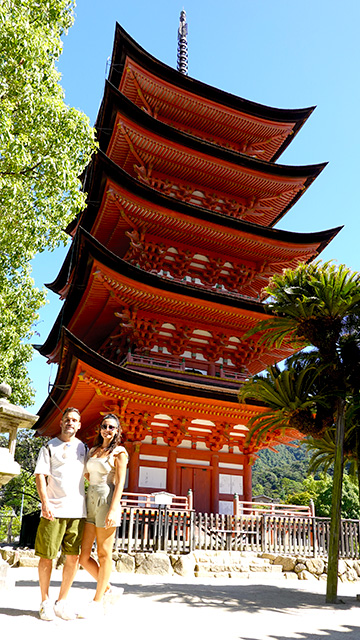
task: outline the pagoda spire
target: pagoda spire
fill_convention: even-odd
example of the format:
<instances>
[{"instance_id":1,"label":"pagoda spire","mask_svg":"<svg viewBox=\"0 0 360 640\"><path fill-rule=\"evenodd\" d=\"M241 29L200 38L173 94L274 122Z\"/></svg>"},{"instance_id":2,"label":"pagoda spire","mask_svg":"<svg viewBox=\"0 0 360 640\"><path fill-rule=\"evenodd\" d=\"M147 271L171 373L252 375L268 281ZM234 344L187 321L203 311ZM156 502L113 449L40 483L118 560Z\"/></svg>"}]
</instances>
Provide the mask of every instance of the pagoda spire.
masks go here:
<instances>
[{"instance_id":1,"label":"pagoda spire","mask_svg":"<svg viewBox=\"0 0 360 640\"><path fill-rule=\"evenodd\" d=\"M180 16L180 20L178 32L178 38L177 61L177 70L184 75L188 75L188 46L187 42L188 26L186 20L186 14L185 10L182 10Z\"/></svg>"}]
</instances>

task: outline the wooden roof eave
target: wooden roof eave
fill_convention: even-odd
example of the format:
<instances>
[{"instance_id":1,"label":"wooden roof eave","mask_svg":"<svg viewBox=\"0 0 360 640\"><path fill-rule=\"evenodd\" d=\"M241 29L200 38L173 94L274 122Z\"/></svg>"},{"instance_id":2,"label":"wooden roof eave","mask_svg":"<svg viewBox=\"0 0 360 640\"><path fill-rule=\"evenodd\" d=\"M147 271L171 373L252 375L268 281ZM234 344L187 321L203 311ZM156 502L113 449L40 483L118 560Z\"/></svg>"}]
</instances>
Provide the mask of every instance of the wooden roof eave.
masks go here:
<instances>
[{"instance_id":1,"label":"wooden roof eave","mask_svg":"<svg viewBox=\"0 0 360 640\"><path fill-rule=\"evenodd\" d=\"M145 145L143 151L148 157L147 163L155 175L157 171L162 175L161 165L166 166L165 174L176 183L193 186L194 193L199 189L222 198L233 198L238 207L254 200L259 202L260 210L263 197L266 203L271 197L278 202L266 212L260 213L262 226L274 226L298 200L328 163L322 163L313 165L293 166L270 163L231 151L181 132L151 117L128 100L113 87L107 84L104 100L103 118L100 124L99 137L100 147L107 152L109 142L122 153L129 143L128 134L124 130L130 128L138 138L138 142ZM188 167L183 176L178 176L174 180L174 172L178 163L185 160ZM257 223L258 214L255 201L255 211L246 211L240 215ZM120 116L125 128L122 133L119 128L113 129ZM207 177L205 183L198 183L199 171ZM211 174L218 184L215 191L209 178ZM142 150L133 148L134 158L142 155ZM256 181L258 194L255 196L253 181ZM155 153L156 148L160 153Z\"/></svg>"},{"instance_id":2,"label":"wooden roof eave","mask_svg":"<svg viewBox=\"0 0 360 640\"><path fill-rule=\"evenodd\" d=\"M234 95L180 73L175 69L163 63L147 52L117 23L115 31L112 58L109 73L109 81L116 86L119 86L123 75L127 56L148 71L176 87L212 102L236 111L271 122L295 122L293 133L286 138L273 157L272 161L276 160L290 143L314 110L315 106L298 109L286 109L271 107L250 101Z\"/></svg>"},{"instance_id":3,"label":"wooden roof eave","mask_svg":"<svg viewBox=\"0 0 360 640\"><path fill-rule=\"evenodd\" d=\"M159 207L177 212L181 216L207 223L215 224L240 233L250 234L255 237L293 244L312 244L319 243L319 254L339 232L343 226L316 232L294 232L261 225L234 218L224 214L177 200L151 188L131 176L103 153L99 151L93 160L93 166L88 179L84 186L84 190L88 192L88 205L79 218L74 220L65 231L70 234L74 233L76 226L80 225L90 233L94 224L99 211L107 178L119 184L121 188L155 207Z\"/></svg>"},{"instance_id":4,"label":"wooden roof eave","mask_svg":"<svg viewBox=\"0 0 360 640\"><path fill-rule=\"evenodd\" d=\"M231 295L224 292L220 293L216 291L203 290L193 286L189 283L187 284L162 278L132 265L117 256L105 247L86 231L79 226L78 233L78 248L76 252L72 252L72 259L75 266L72 288L78 286L83 288L83 283L87 269L85 265L89 264L89 257L93 258L102 263L108 268L134 280L155 288L192 298L214 302L214 304L223 304L233 307L245 308L255 313L260 313L263 308L262 303ZM66 284L58 278L55 282L63 288ZM52 284L44 285L54 292L58 292ZM63 279L67 269L62 269L61 273ZM68 254L70 260L71 249Z\"/></svg>"},{"instance_id":5,"label":"wooden roof eave","mask_svg":"<svg viewBox=\"0 0 360 640\"><path fill-rule=\"evenodd\" d=\"M67 405L66 399L69 391L74 384L74 379L79 362L92 369L104 383L104 392L108 389L110 398L116 397L116 389L119 385L119 381L125 386L127 391L135 391L139 394L149 393L156 397L171 398L174 403L182 402L189 412L195 400L207 407L218 405L224 411L241 411L241 406L238 401L236 389L232 391L227 388L211 387L182 380L173 380L130 370L115 364L101 356L86 345L65 328L63 328L61 338L61 357L56 379L49 396L39 410L39 419L36 425L37 435L48 435L52 436L59 431L58 423L60 418L59 409L63 410ZM252 403L251 407L263 410L263 405L259 403ZM243 407L250 408L249 403L244 403Z\"/></svg>"},{"instance_id":6,"label":"wooden roof eave","mask_svg":"<svg viewBox=\"0 0 360 640\"><path fill-rule=\"evenodd\" d=\"M250 169L257 172L276 176L301 177L314 180L327 164L327 162L310 165L283 165L251 157L203 140L179 130L154 118L135 105L114 86L106 80L103 100L100 110L99 119L96 124L100 147L104 152L111 137L117 113L122 114L142 128L153 132L160 137L186 148L190 148L195 152L222 160L234 165Z\"/></svg>"},{"instance_id":7,"label":"wooden roof eave","mask_svg":"<svg viewBox=\"0 0 360 640\"><path fill-rule=\"evenodd\" d=\"M73 280L64 304L44 344L36 349L44 356L48 357L53 353L58 353L58 341L62 326L67 326L74 314L79 303L79 296L85 288L93 267L94 260L102 264L114 273L130 279L142 285L167 294L198 304L201 303L213 305L217 308L239 309L252 316L257 316L261 319L269 316L262 303L216 291L202 290L196 287L164 279L129 264L108 250L80 227L77 236L77 247L76 252L68 251L66 265L61 271L55 283L57 287L64 288L66 283L60 279L67 277L71 259L75 267L70 269L73 273ZM46 285L50 290L57 292L54 283Z\"/></svg>"}]
</instances>

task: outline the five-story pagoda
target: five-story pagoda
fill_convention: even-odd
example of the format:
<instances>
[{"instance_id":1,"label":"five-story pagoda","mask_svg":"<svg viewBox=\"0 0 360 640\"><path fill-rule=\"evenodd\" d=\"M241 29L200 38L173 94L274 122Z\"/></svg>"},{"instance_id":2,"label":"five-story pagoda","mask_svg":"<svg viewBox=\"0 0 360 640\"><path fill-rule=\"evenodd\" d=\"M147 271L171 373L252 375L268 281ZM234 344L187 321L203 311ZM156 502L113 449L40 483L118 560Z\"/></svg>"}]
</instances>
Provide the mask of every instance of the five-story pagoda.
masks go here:
<instances>
[{"instance_id":1,"label":"five-story pagoda","mask_svg":"<svg viewBox=\"0 0 360 640\"><path fill-rule=\"evenodd\" d=\"M275 163L314 109L287 110L271 108L241 99L187 77L182 37L177 71L150 56L117 24L110 71L96 125L100 148L83 178L89 205L68 230L74 240L57 278L49 287L64 299L63 307L40 353L59 365L55 384L40 411L37 434L52 435L58 431L59 412L67 406L77 406L82 414L82 438L91 444L101 413L116 412L120 417L130 458L127 491L147 494L161 489L180 496L193 489L195 509L210 512L231 512L234 492L245 500L251 500L251 462L259 449L290 441L300 435L292 430L260 444L244 443L249 419L264 408L237 402L238 389L244 379L290 354L292 349L270 350L244 334L266 315L259 294L271 275L315 258L340 229L314 233L292 233L273 228L318 175L325 165L291 167Z\"/></svg>"}]
</instances>

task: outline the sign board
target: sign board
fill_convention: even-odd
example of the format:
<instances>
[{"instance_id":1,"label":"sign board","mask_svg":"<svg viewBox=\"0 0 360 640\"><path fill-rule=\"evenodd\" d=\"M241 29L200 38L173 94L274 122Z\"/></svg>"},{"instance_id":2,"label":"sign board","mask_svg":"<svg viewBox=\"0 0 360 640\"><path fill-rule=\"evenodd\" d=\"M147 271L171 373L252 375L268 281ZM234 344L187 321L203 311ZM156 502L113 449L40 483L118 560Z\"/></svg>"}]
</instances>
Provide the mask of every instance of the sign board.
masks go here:
<instances>
[{"instance_id":1,"label":"sign board","mask_svg":"<svg viewBox=\"0 0 360 640\"><path fill-rule=\"evenodd\" d=\"M155 504L166 505L171 505L172 501L175 496L176 495L165 492L157 492L150 495L152 495L153 496Z\"/></svg>"}]
</instances>

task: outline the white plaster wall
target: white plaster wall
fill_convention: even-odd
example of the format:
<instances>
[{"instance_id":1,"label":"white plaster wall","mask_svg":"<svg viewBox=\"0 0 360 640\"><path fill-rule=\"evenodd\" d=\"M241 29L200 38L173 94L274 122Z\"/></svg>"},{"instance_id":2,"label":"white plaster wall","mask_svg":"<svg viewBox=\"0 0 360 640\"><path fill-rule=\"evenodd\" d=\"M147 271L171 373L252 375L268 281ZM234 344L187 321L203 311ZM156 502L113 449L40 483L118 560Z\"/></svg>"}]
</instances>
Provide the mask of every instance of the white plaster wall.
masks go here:
<instances>
[{"instance_id":1,"label":"white plaster wall","mask_svg":"<svg viewBox=\"0 0 360 640\"><path fill-rule=\"evenodd\" d=\"M233 515L234 505L233 506L233 501L221 501L220 499L219 504L219 512L220 514Z\"/></svg>"},{"instance_id":2,"label":"white plaster wall","mask_svg":"<svg viewBox=\"0 0 360 640\"><path fill-rule=\"evenodd\" d=\"M243 493L243 477L239 475L225 474L219 474L219 493L224 494L232 494L236 493L242 495Z\"/></svg>"},{"instance_id":3,"label":"white plaster wall","mask_svg":"<svg viewBox=\"0 0 360 640\"><path fill-rule=\"evenodd\" d=\"M166 489L166 478L167 470L164 468L150 467L148 466L144 467L140 466L139 471L139 487L143 488L147 488Z\"/></svg>"}]
</instances>

